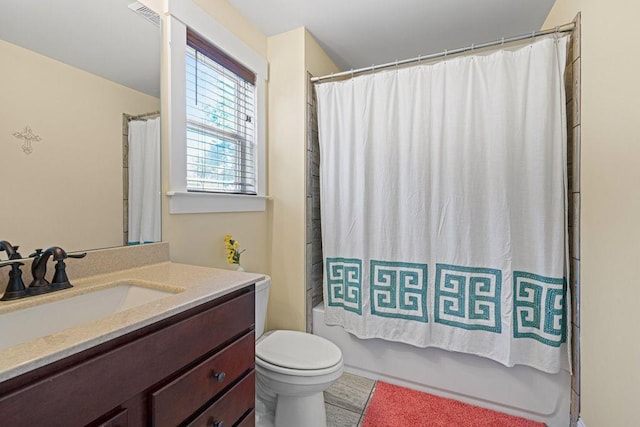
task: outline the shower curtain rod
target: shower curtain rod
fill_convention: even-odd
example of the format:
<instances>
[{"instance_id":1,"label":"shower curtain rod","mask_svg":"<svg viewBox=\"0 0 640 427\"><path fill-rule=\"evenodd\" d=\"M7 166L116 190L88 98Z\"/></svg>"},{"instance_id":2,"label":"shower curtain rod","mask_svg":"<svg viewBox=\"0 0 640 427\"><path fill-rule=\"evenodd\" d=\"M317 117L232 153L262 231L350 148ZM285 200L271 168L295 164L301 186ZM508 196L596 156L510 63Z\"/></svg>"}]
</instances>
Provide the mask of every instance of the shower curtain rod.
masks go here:
<instances>
[{"instance_id":1,"label":"shower curtain rod","mask_svg":"<svg viewBox=\"0 0 640 427\"><path fill-rule=\"evenodd\" d=\"M150 112L137 115L133 115L125 114L127 117L128 121L136 120L141 119L146 117L159 116L161 112L159 111L152 111L154 112Z\"/></svg>"},{"instance_id":2,"label":"shower curtain rod","mask_svg":"<svg viewBox=\"0 0 640 427\"><path fill-rule=\"evenodd\" d=\"M534 38L555 33L559 33L572 32L575 28L575 23L571 22L554 28L511 37L475 45L473 44L469 46L448 51L448 50L441 52L393 62L378 65L374 65L353 70L336 73L319 77L312 77L311 82L318 82L324 80L331 80L339 77L348 76L352 77L357 74L374 71L397 66L410 64L445 56L458 54L466 52L523 40L530 38Z\"/></svg>"}]
</instances>

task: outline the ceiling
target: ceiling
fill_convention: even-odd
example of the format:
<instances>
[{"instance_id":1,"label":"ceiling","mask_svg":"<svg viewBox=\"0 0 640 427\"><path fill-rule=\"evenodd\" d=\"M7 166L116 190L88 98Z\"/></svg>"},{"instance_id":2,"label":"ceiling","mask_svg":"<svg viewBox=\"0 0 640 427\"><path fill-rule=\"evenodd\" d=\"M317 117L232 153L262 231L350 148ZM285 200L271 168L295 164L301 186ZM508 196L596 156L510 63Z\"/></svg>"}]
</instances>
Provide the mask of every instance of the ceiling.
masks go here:
<instances>
[{"instance_id":1,"label":"ceiling","mask_svg":"<svg viewBox=\"0 0 640 427\"><path fill-rule=\"evenodd\" d=\"M268 36L282 33L305 25L341 69L348 70L408 58L531 32L540 28L555 0L228 0L243 14ZM148 94L160 96L160 60L161 38L160 29L127 8L131 0L0 0L0 39L19 45Z\"/></svg>"},{"instance_id":2,"label":"ceiling","mask_svg":"<svg viewBox=\"0 0 640 427\"><path fill-rule=\"evenodd\" d=\"M153 96L160 97L160 66L161 34L160 27L151 23L126 7L135 0L0 0L0 39L23 47Z\"/></svg>"},{"instance_id":3,"label":"ceiling","mask_svg":"<svg viewBox=\"0 0 640 427\"><path fill-rule=\"evenodd\" d=\"M278 34L303 26L307 28L342 71L359 68L457 48L527 33L540 29L555 0L229 0L236 8L268 36Z\"/></svg>"}]
</instances>

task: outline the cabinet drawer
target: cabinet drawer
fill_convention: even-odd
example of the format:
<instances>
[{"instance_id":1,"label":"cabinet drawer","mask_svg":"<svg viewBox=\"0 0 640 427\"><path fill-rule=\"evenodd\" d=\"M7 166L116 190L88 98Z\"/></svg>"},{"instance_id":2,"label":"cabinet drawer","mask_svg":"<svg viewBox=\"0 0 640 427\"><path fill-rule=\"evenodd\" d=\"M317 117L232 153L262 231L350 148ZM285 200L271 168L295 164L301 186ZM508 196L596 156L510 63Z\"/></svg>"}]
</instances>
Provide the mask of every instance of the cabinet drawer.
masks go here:
<instances>
[{"instance_id":1,"label":"cabinet drawer","mask_svg":"<svg viewBox=\"0 0 640 427\"><path fill-rule=\"evenodd\" d=\"M90 424L89 427L128 427L129 423L128 414L128 409L120 409L96 422Z\"/></svg>"},{"instance_id":2,"label":"cabinet drawer","mask_svg":"<svg viewBox=\"0 0 640 427\"><path fill-rule=\"evenodd\" d=\"M253 369L255 358L255 334L251 332L180 376L176 379L155 392L151 396L153 420L155 426L175 426L192 414L239 377Z\"/></svg>"},{"instance_id":3,"label":"cabinet drawer","mask_svg":"<svg viewBox=\"0 0 640 427\"><path fill-rule=\"evenodd\" d=\"M210 406L199 416L188 425L189 427L194 426L209 427L213 426L226 427L232 426L242 418L244 414L254 409L255 401L255 373L253 370L249 375L236 385Z\"/></svg>"},{"instance_id":4,"label":"cabinet drawer","mask_svg":"<svg viewBox=\"0 0 640 427\"><path fill-rule=\"evenodd\" d=\"M240 423L235 426L236 427L255 427L255 409L253 409L250 413L245 416Z\"/></svg>"}]
</instances>

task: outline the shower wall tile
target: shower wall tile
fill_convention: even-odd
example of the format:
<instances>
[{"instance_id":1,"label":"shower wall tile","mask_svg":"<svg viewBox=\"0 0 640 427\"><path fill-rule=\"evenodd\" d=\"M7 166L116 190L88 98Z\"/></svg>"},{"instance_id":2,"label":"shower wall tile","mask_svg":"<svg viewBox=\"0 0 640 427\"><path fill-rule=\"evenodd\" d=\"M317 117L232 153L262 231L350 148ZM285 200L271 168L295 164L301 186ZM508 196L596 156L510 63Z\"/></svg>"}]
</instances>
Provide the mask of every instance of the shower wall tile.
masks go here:
<instances>
[{"instance_id":1,"label":"shower wall tile","mask_svg":"<svg viewBox=\"0 0 640 427\"><path fill-rule=\"evenodd\" d=\"M572 62L580 58L581 56L581 16L579 13L574 20L576 26L571 40Z\"/></svg>"},{"instance_id":2,"label":"shower wall tile","mask_svg":"<svg viewBox=\"0 0 640 427\"><path fill-rule=\"evenodd\" d=\"M129 148L128 147L128 141L129 117L127 114L123 114L122 119L122 131L123 135L122 142L122 160L123 172L122 176L123 188L123 245L127 245L129 241L128 230L128 204L129 182L128 155Z\"/></svg>"},{"instance_id":3,"label":"shower wall tile","mask_svg":"<svg viewBox=\"0 0 640 427\"><path fill-rule=\"evenodd\" d=\"M572 320L579 328L580 324L580 261L572 258L570 261L570 286L572 297Z\"/></svg>"},{"instance_id":4,"label":"shower wall tile","mask_svg":"<svg viewBox=\"0 0 640 427\"><path fill-rule=\"evenodd\" d=\"M573 70L572 61L568 61L569 66L565 67L564 83L565 87L565 95L566 101L570 101L573 97L573 83L572 72ZM569 57L570 59L570 52Z\"/></svg>"},{"instance_id":5,"label":"shower wall tile","mask_svg":"<svg viewBox=\"0 0 640 427\"><path fill-rule=\"evenodd\" d=\"M319 166L320 161L318 124L317 119L317 101L314 88L309 79L307 90L306 133L307 137L306 184L307 201L306 206L306 240L307 244L306 259L306 282L307 296L306 301L307 331L311 332L313 328L312 321L312 307L322 302L323 263L320 216L320 189Z\"/></svg>"},{"instance_id":6,"label":"shower wall tile","mask_svg":"<svg viewBox=\"0 0 640 427\"><path fill-rule=\"evenodd\" d=\"M574 120L575 120L573 108L573 100L568 100L566 104L566 112L567 126L568 130L569 130L573 129L574 125Z\"/></svg>"},{"instance_id":7,"label":"shower wall tile","mask_svg":"<svg viewBox=\"0 0 640 427\"><path fill-rule=\"evenodd\" d=\"M313 249L313 243L307 243L306 248L306 258L308 266L308 267L312 267L308 260L312 259ZM306 271L306 289L308 290L312 289L311 274L312 268L307 268Z\"/></svg>"},{"instance_id":8,"label":"shower wall tile","mask_svg":"<svg viewBox=\"0 0 640 427\"><path fill-rule=\"evenodd\" d=\"M577 126L572 129L571 136L571 144L570 146L572 162L571 173L571 179L572 185L570 191L574 193L580 192L580 171L581 133L581 126Z\"/></svg>"},{"instance_id":9,"label":"shower wall tile","mask_svg":"<svg viewBox=\"0 0 640 427\"><path fill-rule=\"evenodd\" d=\"M306 320L306 332L312 333L313 329L312 321L313 317L312 318L313 300L313 290L309 289L306 293L306 308L305 312Z\"/></svg>"},{"instance_id":10,"label":"shower wall tile","mask_svg":"<svg viewBox=\"0 0 640 427\"><path fill-rule=\"evenodd\" d=\"M313 201L311 195L306 198L306 239L305 239L307 243L312 243L313 235L313 221L309 219L312 215L312 211Z\"/></svg>"},{"instance_id":11,"label":"shower wall tile","mask_svg":"<svg viewBox=\"0 0 640 427\"><path fill-rule=\"evenodd\" d=\"M581 71L581 18L579 13L575 18L576 28L572 35L569 50L569 59L565 73L565 86L567 90L568 153L569 181L569 257L570 279L569 285L572 299L572 318L571 331L572 365L573 369L571 385L572 389L571 400L571 427L575 426L580 413L580 381L581 371L580 364L581 360L580 337L580 289L581 285L580 276L580 196L581 185L580 181L581 167Z\"/></svg>"},{"instance_id":12,"label":"shower wall tile","mask_svg":"<svg viewBox=\"0 0 640 427\"><path fill-rule=\"evenodd\" d=\"M570 425L571 427L575 427L577 424L578 419L580 412L580 405L579 396L576 392L572 391L571 405L570 414Z\"/></svg>"},{"instance_id":13,"label":"shower wall tile","mask_svg":"<svg viewBox=\"0 0 640 427\"><path fill-rule=\"evenodd\" d=\"M571 200L573 210L572 221L571 227L573 232L572 241L573 253L569 252L571 257L579 260L580 258L580 197L580 193L573 193L572 196L572 202Z\"/></svg>"},{"instance_id":14,"label":"shower wall tile","mask_svg":"<svg viewBox=\"0 0 640 427\"><path fill-rule=\"evenodd\" d=\"M581 80L581 59L579 58L573 63L572 78L573 93L572 100L573 126L576 126L580 124L581 98L580 94Z\"/></svg>"},{"instance_id":15,"label":"shower wall tile","mask_svg":"<svg viewBox=\"0 0 640 427\"><path fill-rule=\"evenodd\" d=\"M579 352L580 344L580 329L577 325L573 324L572 327L572 367L573 371L571 385L572 383L572 390L578 394L579 397L580 393L580 350Z\"/></svg>"}]
</instances>

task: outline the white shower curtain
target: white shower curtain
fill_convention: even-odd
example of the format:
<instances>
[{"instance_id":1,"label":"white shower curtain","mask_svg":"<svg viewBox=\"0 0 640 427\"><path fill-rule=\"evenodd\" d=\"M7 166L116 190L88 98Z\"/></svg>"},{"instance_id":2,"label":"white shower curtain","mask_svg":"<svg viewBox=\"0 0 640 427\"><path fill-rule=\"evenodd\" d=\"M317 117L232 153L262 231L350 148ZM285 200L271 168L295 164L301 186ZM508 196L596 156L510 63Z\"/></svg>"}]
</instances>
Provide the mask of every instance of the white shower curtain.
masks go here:
<instances>
[{"instance_id":1,"label":"white shower curtain","mask_svg":"<svg viewBox=\"0 0 640 427\"><path fill-rule=\"evenodd\" d=\"M325 278L326 323L342 326L360 338L382 338L423 347L431 346L488 357L510 367L519 363L552 373L568 368L567 345L569 302L565 259L566 227L566 124L563 76L567 38L551 38L514 50L451 59L432 65L423 65L317 85L321 162L321 212Z\"/></svg>"},{"instance_id":2,"label":"white shower curtain","mask_svg":"<svg viewBox=\"0 0 640 427\"><path fill-rule=\"evenodd\" d=\"M128 158L129 164L129 181L128 244L139 244L161 241L161 210L160 187L161 183L160 170L160 118L143 121L137 120L129 122L129 132L128 136L129 146Z\"/></svg>"}]
</instances>

